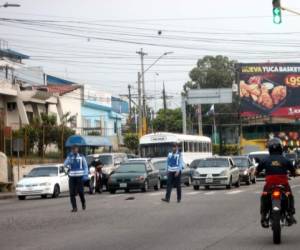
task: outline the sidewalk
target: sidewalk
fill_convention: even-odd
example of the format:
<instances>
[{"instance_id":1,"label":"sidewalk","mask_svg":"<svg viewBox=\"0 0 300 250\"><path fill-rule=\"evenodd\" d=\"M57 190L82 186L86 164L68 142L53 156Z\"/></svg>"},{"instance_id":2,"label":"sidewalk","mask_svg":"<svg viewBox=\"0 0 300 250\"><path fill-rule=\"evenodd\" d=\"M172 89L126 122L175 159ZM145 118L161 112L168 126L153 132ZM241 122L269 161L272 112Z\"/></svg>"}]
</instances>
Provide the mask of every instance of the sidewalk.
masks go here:
<instances>
[{"instance_id":1,"label":"sidewalk","mask_svg":"<svg viewBox=\"0 0 300 250\"><path fill-rule=\"evenodd\" d=\"M0 192L0 200L7 199L11 199L16 197L16 194L13 192Z\"/></svg>"}]
</instances>

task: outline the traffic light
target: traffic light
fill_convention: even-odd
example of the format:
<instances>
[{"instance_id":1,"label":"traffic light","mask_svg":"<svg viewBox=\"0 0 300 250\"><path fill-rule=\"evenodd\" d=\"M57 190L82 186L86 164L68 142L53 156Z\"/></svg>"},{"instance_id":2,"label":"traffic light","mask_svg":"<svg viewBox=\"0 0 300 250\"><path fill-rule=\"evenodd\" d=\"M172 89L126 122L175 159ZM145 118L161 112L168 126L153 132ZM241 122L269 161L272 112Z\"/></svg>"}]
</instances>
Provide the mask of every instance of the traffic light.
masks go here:
<instances>
[{"instance_id":1,"label":"traffic light","mask_svg":"<svg viewBox=\"0 0 300 250\"><path fill-rule=\"evenodd\" d=\"M272 1L273 7L273 21L275 24L279 24L282 23L281 10L281 5L280 0L274 0Z\"/></svg>"}]
</instances>

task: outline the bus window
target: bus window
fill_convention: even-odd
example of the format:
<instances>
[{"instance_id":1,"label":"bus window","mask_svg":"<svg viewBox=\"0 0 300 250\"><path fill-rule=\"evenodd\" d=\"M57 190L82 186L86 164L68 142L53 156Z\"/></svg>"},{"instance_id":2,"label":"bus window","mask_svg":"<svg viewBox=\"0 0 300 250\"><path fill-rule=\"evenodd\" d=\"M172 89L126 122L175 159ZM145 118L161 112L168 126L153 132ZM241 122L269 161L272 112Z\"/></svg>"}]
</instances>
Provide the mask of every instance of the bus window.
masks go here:
<instances>
[{"instance_id":1,"label":"bus window","mask_svg":"<svg viewBox=\"0 0 300 250\"><path fill-rule=\"evenodd\" d=\"M199 145L196 141L194 144L194 150L195 152L199 152Z\"/></svg>"},{"instance_id":2,"label":"bus window","mask_svg":"<svg viewBox=\"0 0 300 250\"><path fill-rule=\"evenodd\" d=\"M189 146L190 152L194 152L194 150L193 143L191 142L189 142Z\"/></svg>"}]
</instances>

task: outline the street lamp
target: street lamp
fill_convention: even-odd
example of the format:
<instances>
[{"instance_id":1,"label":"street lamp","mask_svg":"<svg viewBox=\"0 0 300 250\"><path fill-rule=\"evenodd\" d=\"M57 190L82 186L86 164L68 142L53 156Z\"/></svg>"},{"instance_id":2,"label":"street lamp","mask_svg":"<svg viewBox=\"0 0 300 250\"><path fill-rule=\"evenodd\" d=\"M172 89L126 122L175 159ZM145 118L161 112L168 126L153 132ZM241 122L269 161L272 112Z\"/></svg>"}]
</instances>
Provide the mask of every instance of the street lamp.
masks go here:
<instances>
[{"instance_id":1,"label":"street lamp","mask_svg":"<svg viewBox=\"0 0 300 250\"><path fill-rule=\"evenodd\" d=\"M19 7L22 5L18 4L11 4L7 2L5 4L1 5L0 6L1 7L5 8L12 7Z\"/></svg>"},{"instance_id":2,"label":"street lamp","mask_svg":"<svg viewBox=\"0 0 300 250\"><path fill-rule=\"evenodd\" d=\"M141 72L144 74L151 68L161 59L165 56L175 53L171 51L169 52L165 52L154 61L146 70L143 71L145 72Z\"/></svg>"}]
</instances>

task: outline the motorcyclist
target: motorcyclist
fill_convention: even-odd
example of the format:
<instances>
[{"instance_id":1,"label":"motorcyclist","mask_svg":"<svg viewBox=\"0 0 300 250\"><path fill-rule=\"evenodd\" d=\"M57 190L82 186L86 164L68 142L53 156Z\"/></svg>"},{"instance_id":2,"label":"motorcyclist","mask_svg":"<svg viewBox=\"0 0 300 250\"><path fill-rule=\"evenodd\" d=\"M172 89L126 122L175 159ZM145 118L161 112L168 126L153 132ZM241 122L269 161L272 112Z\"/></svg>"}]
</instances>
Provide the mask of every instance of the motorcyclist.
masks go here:
<instances>
[{"instance_id":1,"label":"motorcyclist","mask_svg":"<svg viewBox=\"0 0 300 250\"><path fill-rule=\"evenodd\" d=\"M296 174L296 170L289 160L283 156L283 148L281 140L277 138L271 138L268 143L269 156L262 160L259 164L257 168L257 175L265 169L266 182L263 193L261 197L261 225L266 228L269 227L269 219L268 217L271 206L271 200L270 191L274 185L283 185L288 193L288 204L287 213L288 211L287 221L289 225L296 223L294 216L295 212L294 204L294 200L288 180L288 172L293 176L297 175Z\"/></svg>"}]
</instances>

